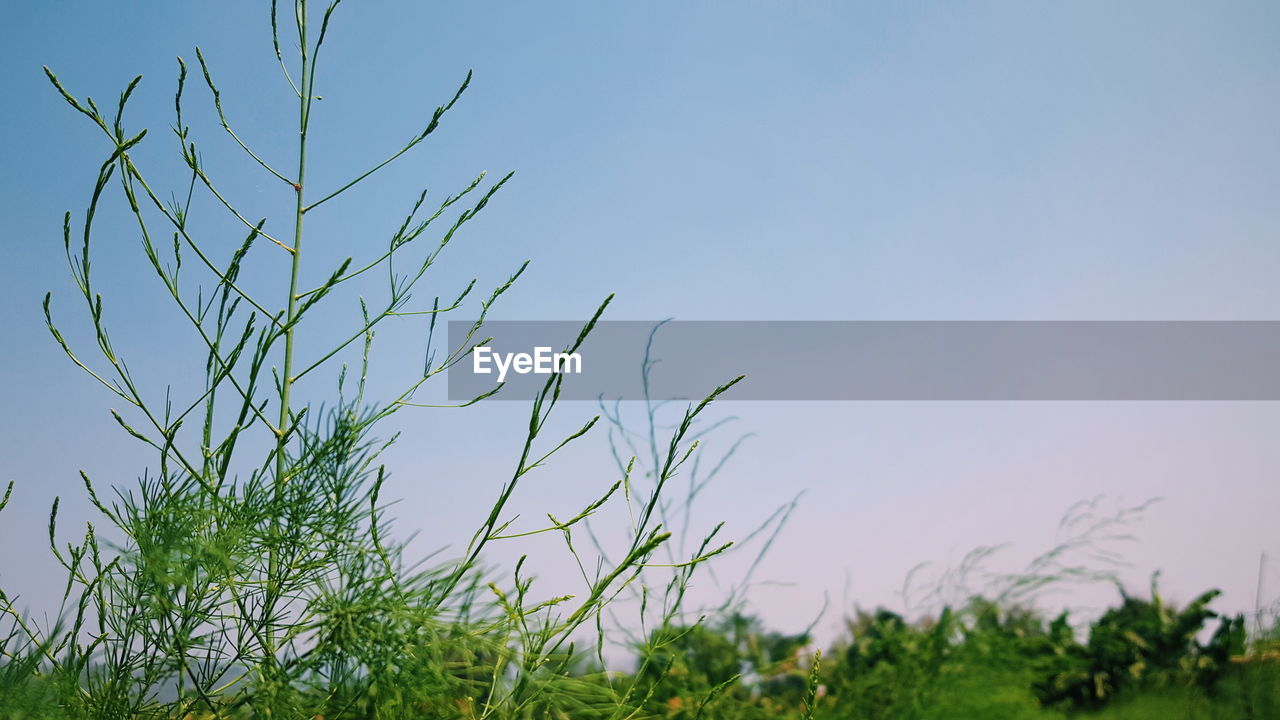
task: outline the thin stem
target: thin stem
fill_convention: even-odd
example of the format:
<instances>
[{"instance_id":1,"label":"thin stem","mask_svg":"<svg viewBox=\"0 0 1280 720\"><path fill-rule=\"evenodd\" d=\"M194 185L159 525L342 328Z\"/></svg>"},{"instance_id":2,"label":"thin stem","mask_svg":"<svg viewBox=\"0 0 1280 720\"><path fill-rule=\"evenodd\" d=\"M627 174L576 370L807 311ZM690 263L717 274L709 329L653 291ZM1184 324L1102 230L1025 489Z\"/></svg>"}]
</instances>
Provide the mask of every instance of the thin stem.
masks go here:
<instances>
[{"instance_id":1,"label":"thin stem","mask_svg":"<svg viewBox=\"0 0 1280 720\"><path fill-rule=\"evenodd\" d=\"M302 84L299 100L299 142L297 179L294 186L296 195L294 239L291 257L290 283L284 327L285 343L285 354L280 385L280 404L276 448L274 490L278 501L282 494L288 467L286 450L292 428L291 417L291 392L294 381L293 372L296 327L298 316L298 289L302 251L304 202L303 187L306 164L306 143L311 89L306 31L306 0L298 0L297 13L301 63L300 80ZM274 542L268 558L268 586L274 584L280 576L280 560ZM267 628L266 654L269 663L273 663L277 644L275 626ZM279 588L268 588L267 596L274 596ZM276 532L280 530L280 518L275 519ZM272 610L267 607L266 618Z\"/></svg>"},{"instance_id":2,"label":"thin stem","mask_svg":"<svg viewBox=\"0 0 1280 720\"><path fill-rule=\"evenodd\" d=\"M437 107L427 127L399 150L364 173L309 206L304 206L304 211L308 211L339 195L375 173L382 168L397 159L421 142L435 130L444 114L450 110L468 87L472 78L472 72L468 71L467 76L451 100L445 105ZM309 85L304 77L304 99L309 91Z\"/></svg>"},{"instance_id":3,"label":"thin stem","mask_svg":"<svg viewBox=\"0 0 1280 720\"><path fill-rule=\"evenodd\" d=\"M306 144L311 86L311 76L308 70L309 62L305 32L306 1L300 0L299 25L301 52L301 97L299 103L299 144L297 182L294 186L296 194L294 239L291 260L290 286L285 321L285 355L281 380L279 430L277 438L276 481L278 485L285 482L286 461L284 453L290 424L290 403L292 387L296 379L293 375L293 365L299 294L298 290L302 252L303 226L305 206L303 186L306 164Z\"/></svg>"},{"instance_id":4,"label":"thin stem","mask_svg":"<svg viewBox=\"0 0 1280 720\"><path fill-rule=\"evenodd\" d=\"M171 223L184 241L195 253L202 262L218 279L262 314L279 327L283 327L274 314L270 312L256 301L225 275L221 269L208 257L200 246L185 229L185 222L169 211L161 200L146 182L138 168L127 155L121 155L133 179L137 181L153 204Z\"/></svg>"},{"instance_id":5,"label":"thin stem","mask_svg":"<svg viewBox=\"0 0 1280 720\"><path fill-rule=\"evenodd\" d=\"M220 92L214 84L208 66L197 46L196 54L207 84L213 96L215 108L220 122L223 128L244 151L261 166L277 178L291 185L295 184L268 164L243 142L230 126L220 102Z\"/></svg>"},{"instance_id":6,"label":"thin stem","mask_svg":"<svg viewBox=\"0 0 1280 720\"><path fill-rule=\"evenodd\" d=\"M288 83L295 94L301 97L301 93L297 86L294 82L283 59L280 48L279 39L277 13L277 0L272 0L271 5L271 26L274 51L278 62Z\"/></svg>"}]
</instances>

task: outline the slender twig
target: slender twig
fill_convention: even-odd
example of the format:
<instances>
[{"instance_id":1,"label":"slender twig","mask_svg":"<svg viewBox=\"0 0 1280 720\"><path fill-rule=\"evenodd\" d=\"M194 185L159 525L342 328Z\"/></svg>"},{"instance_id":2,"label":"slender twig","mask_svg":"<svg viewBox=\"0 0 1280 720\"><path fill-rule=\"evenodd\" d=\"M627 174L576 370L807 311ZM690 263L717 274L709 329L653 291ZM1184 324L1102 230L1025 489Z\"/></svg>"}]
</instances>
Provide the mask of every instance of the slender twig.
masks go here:
<instances>
[{"instance_id":1,"label":"slender twig","mask_svg":"<svg viewBox=\"0 0 1280 720\"><path fill-rule=\"evenodd\" d=\"M303 209L309 211L334 198L375 173L407 152L422 141L435 130L444 114L450 110L470 84L472 77L472 72L468 71L467 75L453 97L447 104L438 107L434 112L431 120L423 131L412 139L400 149L387 158L359 176Z\"/></svg>"}]
</instances>

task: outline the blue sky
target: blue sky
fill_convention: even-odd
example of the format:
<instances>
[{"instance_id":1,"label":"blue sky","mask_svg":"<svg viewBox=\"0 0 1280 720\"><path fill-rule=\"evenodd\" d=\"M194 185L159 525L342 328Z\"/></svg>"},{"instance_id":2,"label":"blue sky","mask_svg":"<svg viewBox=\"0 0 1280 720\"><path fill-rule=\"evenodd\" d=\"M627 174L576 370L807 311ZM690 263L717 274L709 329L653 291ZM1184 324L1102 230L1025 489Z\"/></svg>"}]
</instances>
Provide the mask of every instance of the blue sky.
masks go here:
<instances>
[{"instance_id":1,"label":"blue sky","mask_svg":"<svg viewBox=\"0 0 1280 720\"><path fill-rule=\"evenodd\" d=\"M474 84L428 143L308 220L309 269L317 279L341 258L381 244L422 187L450 193L481 170L518 173L429 278L447 296L473 277L489 287L531 258L530 270L495 313L506 320L584 318L606 293L617 292L612 319L1277 319L1280 302L1280 132L1280 9L1273 3L676 3L351 3L340 8L319 76L309 187L335 186L407 140L472 67ZM921 560L945 565L976 545L1011 542L1011 563L1052 543L1054 522L1071 502L1101 494L1121 503L1162 496L1125 550L1138 587L1158 567L1175 599L1218 585L1225 609L1251 607L1259 552L1280 553L1272 522L1280 499L1280 409L1269 403L960 403L770 404L725 406L754 434L705 510L741 529L801 489L808 494L760 575L781 584L758 589L757 604L768 620L788 629L805 623L829 597L892 604L906 572ZM153 132L137 155L163 179L174 179L171 107L176 54L192 62L199 43L219 79L228 114L243 136L282 166L292 166L293 114L273 57L263 3L45 3L12 8L0 34L6 149L0 184L5 205L0 289L8 411L0 422L0 479L19 482L13 506L0 517L0 555L0 579L37 601L48 586L43 556L26 541L41 534L52 496L77 497L79 467L106 481L131 482L147 461L106 415L110 399L66 362L44 331L38 300L50 289L66 326L80 329L59 247L61 212L84 206L103 141L49 89L39 66L51 65L71 90L107 102L138 72L146 76L129 118ZM397 417L406 439L390 454L406 530L420 526L422 550L462 538L517 456L524 410L507 404ZM139 369L178 386L194 378L181 327L142 268L135 238L106 210L98 259L117 341ZM250 213L287 228L291 194L239 155L210 119L209 95L193 75L187 108L209 168ZM520 502L525 512L575 504L612 476L603 438L595 438L544 476ZM418 364L419 335L411 328L385 333L375 369L381 390ZM266 253L255 280L278 277L282 261ZM566 426L593 412L586 404L565 406ZM212 227L238 243L238 229L207 214ZM350 300L330 317L334 325L353 319Z\"/></svg>"}]
</instances>

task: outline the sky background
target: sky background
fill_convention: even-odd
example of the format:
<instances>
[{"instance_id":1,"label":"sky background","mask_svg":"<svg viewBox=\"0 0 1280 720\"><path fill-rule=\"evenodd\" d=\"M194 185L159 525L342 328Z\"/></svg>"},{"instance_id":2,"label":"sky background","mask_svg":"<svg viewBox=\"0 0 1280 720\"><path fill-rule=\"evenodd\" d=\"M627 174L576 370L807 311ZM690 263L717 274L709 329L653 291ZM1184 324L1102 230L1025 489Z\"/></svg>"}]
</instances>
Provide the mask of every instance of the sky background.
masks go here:
<instances>
[{"instance_id":1,"label":"sky background","mask_svg":"<svg viewBox=\"0 0 1280 720\"><path fill-rule=\"evenodd\" d=\"M383 245L423 186L437 198L463 187L479 170L517 175L428 274L426 294L454 295L474 276L487 289L530 258L532 267L493 312L500 319L585 319L607 293L617 293L609 319L1127 319L1280 319L1280 6L1270 2L872 3L753 2L347 3L340 8L321 60L307 190L336 187L411 138L472 67L476 80L434 136L383 173L308 216L306 273L315 285L343 256L365 256ZM818 627L830 634L848 605L902 607L902 580L920 562L944 569L976 546L1010 543L995 564L1008 570L1055 543L1056 521L1073 502L1100 496L1110 509L1159 498L1123 545L1126 583L1141 591L1157 569L1167 596L1183 602L1209 586L1224 589L1219 610L1253 609L1261 552L1279 558L1280 408L1274 403L730 403L715 412L738 418L707 444L714 452L753 432L704 501L699 519L725 518L738 537L802 490L805 496L757 573L752 604L774 627L801 629L830 604ZM62 211L81 212L106 149L101 135L52 92L39 67L51 65L71 91L108 105L136 73L146 76L127 119L152 131L135 155L162 187L182 187L171 118L177 54L193 65L197 43L212 66L236 131L280 167L294 166L295 111L272 54L265 2L139 3L45 2L8 7L0 32L3 233L0 269L0 368L7 410L0 419L0 480L17 482L13 504L0 517L0 583L39 611L58 588L43 540L49 502L61 494L67 521L88 518L77 473L82 467L101 483L131 484L149 460L105 412L112 399L64 358L44 328L39 299L52 289L56 314L72 341L88 341L61 253ZM418 528L416 553L465 541L517 459L528 410L513 402L399 414L383 432L405 431L388 456L403 534ZM143 261L117 200L101 216L96 258L115 343L155 394L199 382L200 356ZM292 224L292 191L253 166L211 120L209 93L193 74L185 109L210 172L250 217L266 217L280 235ZM617 478L600 432L533 477L515 502L529 518L580 506ZM422 326L411 324L380 334L372 389L391 393L420 365ZM206 202L195 216L224 258L244 235ZM356 319L350 295L300 342L305 353ZM285 261L263 244L245 282L278 289ZM573 579L551 545L533 545L550 595ZM1088 608L1115 600L1114 590L1094 587L1044 601ZM596 412L588 402L558 409L565 429ZM729 582L750 558L729 557L717 576ZM1280 566L1271 564L1262 591L1280 597ZM304 397L321 399L327 386L307 385Z\"/></svg>"}]
</instances>

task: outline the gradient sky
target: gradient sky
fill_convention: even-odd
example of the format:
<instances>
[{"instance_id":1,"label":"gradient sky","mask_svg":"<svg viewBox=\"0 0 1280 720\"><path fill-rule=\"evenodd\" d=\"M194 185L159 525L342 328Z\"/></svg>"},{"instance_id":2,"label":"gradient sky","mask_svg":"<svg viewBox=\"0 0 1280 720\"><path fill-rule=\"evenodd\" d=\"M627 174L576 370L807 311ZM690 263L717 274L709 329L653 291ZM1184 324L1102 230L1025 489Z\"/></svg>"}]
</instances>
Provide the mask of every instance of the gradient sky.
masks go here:
<instances>
[{"instance_id":1,"label":"gradient sky","mask_svg":"<svg viewBox=\"0 0 1280 720\"><path fill-rule=\"evenodd\" d=\"M443 196L481 170L518 173L428 279L446 296L474 277L490 287L528 258L534 264L494 314L505 319L581 319L613 291L612 319L1280 319L1280 5L1269 2L888 3L722 1L689 3L347 3L340 10L322 61L313 129L310 187L334 186L407 140L472 67L474 85L427 144L308 220L308 267L317 281L341 258L380 246L423 186ZM922 560L943 567L977 545L1011 542L1006 567L1052 545L1056 520L1073 501L1104 495L1109 507L1161 497L1123 548L1135 590L1158 568L1173 600L1220 586L1220 609L1252 609L1261 551L1279 557L1280 409L1275 403L733 403L718 409L753 433L702 510L739 533L802 489L802 503L761 569L755 606L776 627L799 629L830 599L829 630L845 602L899 606L903 576ZM63 494L68 520L85 516L77 469L106 482L132 482L148 460L107 416L111 398L67 362L44 329L38 301L50 289L68 335L85 339L61 255L61 212L82 209L104 149L101 137L52 92L39 68L50 64L70 89L108 104L135 73L146 77L128 118L153 132L137 155L163 179L175 179L171 108L176 54L192 61L198 43L215 70L232 123L269 158L291 167L294 114L272 55L264 2L138 3L46 2L9 7L0 33L3 229L0 298L7 410L0 422L0 480L17 480L14 504L0 516L0 582L38 608L55 585L42 541L49 501ZM404 533L420 527L420 551L465 539L517 458L527 409L504 403L397 416L404 438L389 454ZM195 378L186 331L162 299L116 209L104 209L97 261L118 345L137 370L178 386ZM292 194L239 155L209 118L209 95L194 75L186 108L210 170L251 215L288 227ZM516 503L531 517L577 505L615 478L602 434L537 476ZM419 363L420 327L382 335L374 389L391 389ZM264 250L253 282L280 276L281 259ZM561 423L575 426L595 409L585 402L562 407ZM230 248L242 238L233 224L210 219ZM1113 591L1080 592L1074 604L1108 603ZM570 575L547 560L548 592ZM350 297L330 324L353 320ZM1280 595L1274 562L1264 592Z\"/></svg>"}]
</instances>

